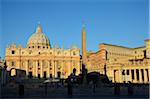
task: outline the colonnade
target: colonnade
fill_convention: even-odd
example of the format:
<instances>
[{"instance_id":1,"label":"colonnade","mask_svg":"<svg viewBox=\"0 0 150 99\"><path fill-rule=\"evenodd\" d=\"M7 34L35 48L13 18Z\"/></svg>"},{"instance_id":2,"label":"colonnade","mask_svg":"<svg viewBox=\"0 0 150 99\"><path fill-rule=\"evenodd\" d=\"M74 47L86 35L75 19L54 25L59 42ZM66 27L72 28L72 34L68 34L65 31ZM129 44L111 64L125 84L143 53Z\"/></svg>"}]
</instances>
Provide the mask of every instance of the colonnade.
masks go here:
<instances>
[{"instance_id":1,"label":"colonnade","mask_svg":"<svg viewBox=\"0 0 150 99\"><path fill-rule=\"evenodd\" d=\"M149 74L150 76L149 72L150 72L149 68L145 68L141 69L135 68L136 69L130 68L132 69L124 69L122 70L118 69L114 69L113 72L113 79L114 77L113 82L120 82L121 83L131 81L133 83L149 83L150 81L150 79Z\"/></svg>"},{"instance_id":2,"label":"colonnade","mask_svg":"<svg viewBox=\"0 0 150 99\"><path fill-rule=\"evenodd\" d=\"M58 76L62 78L65 78L69 76L72 72L73 68L76 68L77 74L81 73L80 72L80 61L75 60L67 60L68 61L64 60L31 60L32 64L31 65L29 61L24 61L25 63L25 67L26 75L32 75L33 77L46 78L50 78L50 74L53 78L59 77ZM76 63L74 64L73 65L73 61ZM60 72L60 75L57 73Z\"/></svg>"}]
</instances>

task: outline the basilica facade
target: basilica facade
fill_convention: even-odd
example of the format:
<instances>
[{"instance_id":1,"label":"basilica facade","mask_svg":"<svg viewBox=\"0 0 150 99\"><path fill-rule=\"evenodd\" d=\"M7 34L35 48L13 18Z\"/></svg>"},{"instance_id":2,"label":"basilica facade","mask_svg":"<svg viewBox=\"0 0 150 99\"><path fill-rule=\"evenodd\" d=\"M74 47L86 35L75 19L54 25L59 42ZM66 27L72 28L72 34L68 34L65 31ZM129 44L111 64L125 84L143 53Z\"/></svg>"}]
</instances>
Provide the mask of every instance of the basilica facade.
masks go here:
<instances>
[{"instance_id":1,"label":"basilica facade","mask_svg":"<svg viewBox=\"0 0 150 99\"><path fill-rule=\"evenodd\" d=\"M75 67L77 76L80 72L80 49L74 46L68 49L61 48L57 47L52 48L50 44L50 42L48 38L42 31L42 30L39 23L36 29L36 32L31 35L29 39L25 48L24 49L21 45L17 46L16 44L12 44L7 47L6 49L6 53L5 57L6 61L8 67L6 68L10 71L12 71L11 73L12 77L14 75L16 75L16 69L20 70L24 70L26 74L28 77L47 78L66 78L71 74L73 69L74 69Z\"/></svg>"}]
</instances>

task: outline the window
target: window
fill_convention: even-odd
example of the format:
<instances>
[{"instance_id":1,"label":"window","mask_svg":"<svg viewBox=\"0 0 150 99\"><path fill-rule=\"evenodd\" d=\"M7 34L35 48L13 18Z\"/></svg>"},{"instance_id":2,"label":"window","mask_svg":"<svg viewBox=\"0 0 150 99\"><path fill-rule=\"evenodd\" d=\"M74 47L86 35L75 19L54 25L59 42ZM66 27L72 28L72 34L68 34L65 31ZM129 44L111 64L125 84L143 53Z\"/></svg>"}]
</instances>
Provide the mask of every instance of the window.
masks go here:
<instances>
[{"instance_id":1,"label":"window","mask_svg":"<svg viewBox=\"0 0 150 99\"><path fill-rule=\"evenodd\" d=\"M45 48L45 46L42 47Z\"/></svg>"},{"instance_id":2,"label":"window","mask_svg":"<svg viewBox=\"0 0 150 99\"><path fill-rule=\"evenodd\" d=\"M34 46L31 47L34 48Z\"/></svg>"},{"instance_id":3,"label":"window","mask_svg":"<svg viewBox=\"0 0 150 99\"><path fill-rule=\"evenodd\" d=\"M38 66L40 66L39 60L38 62Z\"/></svg>"},{"instance_id":4,"label":"window","mask_svg":"<svg viewBox=\"0 0 150 99\"><path fill-rule=\"evenodd\" d=\"M37 47L40 48L40 46Z\"/></svg>"},{"instance_id":5,"label":"window","mask_svg":"<svg viewBox=\"0 0 150 99\"><path fill-rule=\"evenodd\" d=\"M146 58L146 52L147 54L146 50L142 51L144 52L144 58Z\"/></svg>"},{"instance_id":6,"label":"window","mask_svg":"<svg viewBox=\"0 0 150 99\"><path fill-rule=\"evenodd\" d=\"M16 51L12 50L12 54L15 54L15 52Z\"/></svg>"},{"instance_id":7,"label":"window","mask_svg":"<svg viewBox=\"0 0 150 99\"><path fill-rule=\"evenodd\" d=\"M40 55L40 52L39 53Z\"/></svg>"}]
</instances>

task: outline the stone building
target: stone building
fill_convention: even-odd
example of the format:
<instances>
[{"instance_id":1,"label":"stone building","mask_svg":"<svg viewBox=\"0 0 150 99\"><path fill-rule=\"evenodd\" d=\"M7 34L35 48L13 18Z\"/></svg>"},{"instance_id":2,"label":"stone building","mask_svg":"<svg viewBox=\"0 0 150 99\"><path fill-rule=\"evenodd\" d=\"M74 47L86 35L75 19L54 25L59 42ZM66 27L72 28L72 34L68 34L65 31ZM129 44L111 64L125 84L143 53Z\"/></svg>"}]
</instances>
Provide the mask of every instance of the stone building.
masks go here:
<instances>
[{"instance_id":1,"label":"stone building","mask_svg":"<svg viewBox=\"0 0 150 99\"><path fill-rule=\"evenodd\" d=\"M50 42L48 38L42 31L42 30L39 23L36 29L36 32L31 35L29 39L25 48L24 49L21 45L17 46L16 44L12 44L6 48L6 53L5 57L7 65L8 66L7 69L11 71L11 75L15 75L16 73L16 69L24 70L28 76L28 77L49 78L65 78L73 72L71 71L75 68L76 69L76 73L79 74L80 72L80 49L74 46L74 47L67 49L57 47L53 48L51 47Z\"/></svg>"},{"instance_id":2,"label":"stone building","mask_svg":"<svg viewBox=\"0 0 150 99\"><path fill-rule=\"evenodd\" d=\"M87 67L89 72L95 71L100 73L102 74L106 74L112 82L118 82L123 83L121 82L126 82L130 81L134 83L149 83L150 81L149 75L150 69L150 39L146 39L148 40L145 40L145 46L134 48L130 48L122 46L114 45L110 44L106 44L104 43L99 45L99 50L96 52L88 52L87 57L88 58L87 65L88 63Z\"/></svg>"}]
</instances>

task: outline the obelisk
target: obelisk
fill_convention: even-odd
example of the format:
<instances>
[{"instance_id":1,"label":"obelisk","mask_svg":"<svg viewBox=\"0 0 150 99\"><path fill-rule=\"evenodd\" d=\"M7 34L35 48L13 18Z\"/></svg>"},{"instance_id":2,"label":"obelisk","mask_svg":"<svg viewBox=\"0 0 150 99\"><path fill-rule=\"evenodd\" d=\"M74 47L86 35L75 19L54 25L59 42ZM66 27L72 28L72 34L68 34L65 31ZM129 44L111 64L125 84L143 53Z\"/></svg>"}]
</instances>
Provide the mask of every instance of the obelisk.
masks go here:
<instances>
[{"instance_id":1,"label":"obelisk","mask_svg":"<svg viewBox=\"0 0 150 99\"><path fill-rule=\"evenodd\" d=\"M86 55L86 36L85 25L83 25L82 28L82 64L86 65L87 58Z\"/></svg>"}]
</instances>

